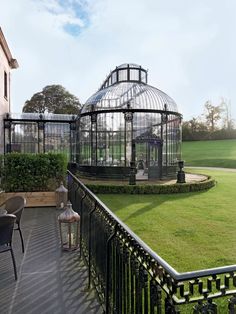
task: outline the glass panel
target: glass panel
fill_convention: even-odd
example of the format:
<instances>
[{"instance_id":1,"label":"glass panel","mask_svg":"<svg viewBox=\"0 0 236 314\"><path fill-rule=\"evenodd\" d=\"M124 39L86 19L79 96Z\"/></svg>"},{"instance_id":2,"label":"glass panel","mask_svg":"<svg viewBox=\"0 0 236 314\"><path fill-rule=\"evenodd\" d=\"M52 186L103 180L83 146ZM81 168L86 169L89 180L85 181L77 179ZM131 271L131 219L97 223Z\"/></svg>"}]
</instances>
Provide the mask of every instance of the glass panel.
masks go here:
<instances>
[{"instance_id":1,"label":"glass panel","mask_svg":"<svg viewBox=\"0 0 236 314\"><path fill-rule=\"evenodd\" d=\"M6 151L26 153L38 153L39 145L38 131L38 127L37 123L33 122L29 122L27 123L21 122L23 123L13 123L11 127L11 142L9 145L12 147L7 147Z\"/></svg>"},{"instance_id":2,"label":"glass panel","mask_svg":"<svg viewBox=\"0 0 236 314\"><path fill-rule=\"evenodd\" d=\"M65 153L68 157L69 159L70 155L70 146L71 142L70 133L70 128L69 124L57 123L49 122L51 123L45 123L44 134L45 134L44 151L47 152L61 152Z\"/></svg>"},{"instance_id":3,"label":"glass panel","mask_svg":"<svg viewBox=\"0 0 236 314\"><path fill-rule=\"evenodd\" d=\"M116 83L117 81L117 72L113 72L112 75L112 84Z\"/></svg>"},{"instance_id":4,"label":"glass panel","mask_svg":"<svg viewBox=\"0 0 236 314\"><path fill-rule=\"evenodd\" d=\"M80 125L79 144L79 164L84 165L90 165L91 163L91 138L90 131L89 131L91 127L91 121L89 116L85 117L82 117L80 120Z\"/></svg>"},{"instance_id":5,"label":"glass panel","mask_svg":"<svg viewBox=\"0 0 236 314\"><path fill-rule=\"evenodd\" d=\"M139 69L130 69L130 80L139 81Z\"/></svg>"},{"instance_id":6,"label":"glass panel","mask_svg":"<svg viewBox=\"0 0 236 314\"><path fill-rule=\"evenodd\" d=\"M80 144L83 148L81 151L81 155L84 159L81 164L93 164L99 166L123 166L130 167L132 152L132 139L135 139L136 146L135 147L136 151L135 160L137 169L147 177L149 167L160 168L162 163L163 168L161 172L164 176L171 174L175 174L176 159L180 157L181 141L180 119L174 115L168 115L167 120L161 118L161 113L135 112L133 116L133 121L125 121L123 112L110 111L110 112L97 115L97 124L92 125L92 134L90 123L84 123L79 140ZM87 121L84 117L81 121Z\"/></svg>"},{"instance_id":7,"label":"glass panel","mask_svg":"<svg viewBox=\"0 0 236 314\"><path fill-rule=\"evenodd\" d=\"M128 77L127 79L127 69L123 70L119 70L118 73L118 81L127 81Z\"/></svg>"}]
</instances>

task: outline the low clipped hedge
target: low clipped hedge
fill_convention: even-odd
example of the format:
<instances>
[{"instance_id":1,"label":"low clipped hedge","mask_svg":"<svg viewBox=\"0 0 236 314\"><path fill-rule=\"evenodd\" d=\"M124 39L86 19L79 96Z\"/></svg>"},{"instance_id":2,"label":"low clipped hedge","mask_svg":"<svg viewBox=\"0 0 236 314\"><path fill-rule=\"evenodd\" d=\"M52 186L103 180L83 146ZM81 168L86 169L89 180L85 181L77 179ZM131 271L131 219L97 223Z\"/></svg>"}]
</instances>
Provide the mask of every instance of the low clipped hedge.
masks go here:
<instances>
[{"instance_id":1,"label":"low clipped hedge","mask_svg":"<svg viewBox=\"0 0 236 314\"><path fill-rule=\"evenodd\" d=\"M66 172L67 160L65 155L61 154L50 153L42 154L35 154L9 153L4 156L4 165L1 170L2 172L2 188L7 192L17 192L40 191L54 191L57 186L59 182L65 178Z\"/></svg>"},{"instance_id":2,"label":"low clipped hedge","mask_svg":"<svg viewBox=\"0 0 236 314\"><path fill-rule=\"evenodd\" d=\"M177 184L177 183L170 185L113 185L108 185L86 184L86 185L93 193L98 194L165 194L182 193L195 192L209 189L215 186L216 182L213 178L209 177L205 181L194 183L189 183Z\"/></svg>"},{"instance_id":3,"label":"low clipped hedge","mask_svg":"<svg viewBox=\"0 0 236 314\"><path fill-rule=\"evenodd\" d=\"M0 155L0 177L1 179L3 175L4 163L4 155Z\"/></svg>"}]
</instances>

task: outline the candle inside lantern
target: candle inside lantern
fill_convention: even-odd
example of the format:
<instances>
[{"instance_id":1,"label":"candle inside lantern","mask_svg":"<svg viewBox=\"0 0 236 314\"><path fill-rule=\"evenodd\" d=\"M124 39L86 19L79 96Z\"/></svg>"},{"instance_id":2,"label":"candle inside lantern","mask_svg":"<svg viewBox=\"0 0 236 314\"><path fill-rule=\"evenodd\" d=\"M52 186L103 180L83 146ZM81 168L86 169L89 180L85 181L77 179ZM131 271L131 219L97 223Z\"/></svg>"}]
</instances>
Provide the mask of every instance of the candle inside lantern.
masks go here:
<instances>
[{"instance_id":1,"label":"candle inside lantern","mask_svg":"<svg viewBox=\"0 0 236 314\"><path fill-rule=\"evenodd\" d=\"M68 251L77 249L78 246L79 228L80 217L78 213L74 212L72 208L72 204L68 201L66 208L66 210L59 215L58 218L60 230L61 242L62 249Z\"/></svg>"}]
</instances>

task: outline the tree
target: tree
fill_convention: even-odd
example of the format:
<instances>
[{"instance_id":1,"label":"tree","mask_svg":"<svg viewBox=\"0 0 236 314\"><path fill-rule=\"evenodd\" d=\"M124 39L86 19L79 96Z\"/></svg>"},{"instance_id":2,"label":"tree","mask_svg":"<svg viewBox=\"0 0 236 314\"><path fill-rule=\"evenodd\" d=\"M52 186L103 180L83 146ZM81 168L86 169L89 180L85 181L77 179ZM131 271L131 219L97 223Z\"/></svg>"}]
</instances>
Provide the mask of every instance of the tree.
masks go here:
<instances>
[{"instance_id":1,"label":"tree","mask_svg":"<svg viewBox=\"0 0 236 314\"><path fill-rule=\"evenodd\" d=\"M195 140L204 139L208 133L206 124L201 121L200 117L195 118L194 116L191 120L187 121L183 121L182 126L182 136L183 140Z\"/></svg>"},{"instance_id":2,"label":"tree","mask_svg":"<svg viewBox=\"0 0 236 314\"><path fill-rule=\"evenodd\" d=\"M234 129L234 120L232 119L231 112L231 104L230 100L225 99L227 98L221 97L221 107L222 107L225 114L224 113L223 122L223 128L227 130L231 130Z\"/></svg>"},{"instance_id":3,"label":"tree","mask_svg":"<svg viewBox=\"0 0 236 314\"><path fill-rule=\"evenodd\" d=\"M47 113L62 114L78 114L80 110L81 106L79 99L75 96L69 93L63 86L59 85L50 85L43 88L42 92L38 92L33 95L30 100L27 100L24 105L22 111L25 112Z\"/></svg>"},{"instance_id":4,"label":"tree","mask_svg":"<svg viewBox=\"0 0 236 314\"><path fill-rule=\"evenodd\" d=\"M221 119L221 113L223 110L221 104L217 106L215 106L208 100L205 104L205 112L206 110L205 116L207 124L210 126L210 131L213 132L215 131L216 127L217 121Z\"/></svg>"}]
</instances>

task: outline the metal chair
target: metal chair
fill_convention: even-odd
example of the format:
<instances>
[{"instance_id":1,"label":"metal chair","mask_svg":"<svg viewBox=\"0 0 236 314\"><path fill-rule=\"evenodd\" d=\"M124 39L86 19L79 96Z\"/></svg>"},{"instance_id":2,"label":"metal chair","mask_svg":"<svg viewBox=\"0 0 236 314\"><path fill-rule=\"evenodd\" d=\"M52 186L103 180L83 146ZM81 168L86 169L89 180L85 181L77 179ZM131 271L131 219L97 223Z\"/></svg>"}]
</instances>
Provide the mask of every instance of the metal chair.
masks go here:
<instances>
[{"instance_id":1,"label":"metal chair","mask_svg":"<svg viewBox=\"0 0 236 314\"><path fill-rule=\"evenodd\" d=\"M12 214L16 216L16 220L17 228L13 230L18 230L20 235L22 247L22 251L24 254L24 243L22 234L20 226L21 217L26 203L26 199L24 197L20 196L13 196L0 205L0 207L6 209L8 214Z\"/></svg>"},{"instance_id":2,"label":"metal chair","mask_svg":"<svg viewBox=\"0 0 236 314\"><path fill-rule=\"evenodd\" d=\"M11 243L12 243L12 236L14 225L14 224L16 221L16 216L14 215L9 214L5 215L1 215L0 218L0 253L6 252L10 250L11 254L14 270L15 280L17 280L17 275L15 259Z\"/></svg>"}]
</instances>

